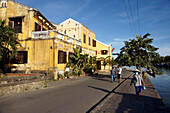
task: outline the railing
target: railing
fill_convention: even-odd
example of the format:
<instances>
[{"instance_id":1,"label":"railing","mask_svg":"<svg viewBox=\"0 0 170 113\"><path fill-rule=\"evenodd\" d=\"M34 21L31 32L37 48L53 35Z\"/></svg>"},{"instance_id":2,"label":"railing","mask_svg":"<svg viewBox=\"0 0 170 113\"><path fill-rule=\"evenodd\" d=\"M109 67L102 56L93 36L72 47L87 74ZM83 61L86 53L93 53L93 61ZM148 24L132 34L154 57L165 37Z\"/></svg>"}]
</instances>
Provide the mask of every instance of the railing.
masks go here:
<instances>
[{"instance_id":1,"label":"railing","mask_svg":"<svg viewBox=\"0 0 170 113\"><path fill-rule=\"evenodd\" d=\"M68 37L67 40L69 42L73 44L73 39Z\"/></svg>"},{"instance_id":2,"label":"railing","mask_svg":"<svg viewBox=\"0 0 170 113\"><path fill-rule=\"evenodd\" d=\"M74 40L77 40L75 42L77 43L75 44L81 46L81 41L80 40L73 39L75 38L67 37L67 40L65 36L66 35L61 34L57 32L57 35L55 32L57 31L51 30L49 31L38 31L32 32L33 38L44 38L57 37L59 39L64 40L68 42L73 44L74 42Z\"/></svg>"},{"instance_id":3,"label":"railing","mask_svg":"<svg viewBox=\"0 0 170 113\"><path fill-rule=\"evenodd\" d=\"M76 40L76 45L82 46L81 45L81 41Z\"/></svg>"},{"instance_id":4,"label":"railing","mask_svg":"<svg viewBox=\"0 0 170 113\"><path fill-rule=\"evenodd\" d=\"M33 38L49 38L49 31L34 31L36 32L32 32L33 36Z\"/></svg>"},{"instance_id":5,"label":"railing","mask_svg":"<svg viewBox=\"0 0 170 113\"><path fill-rule=\"evenodd\" d=\"M64 35L58 34L57 33L57 38L64 40Z\"/></svg>"}]
</instances>

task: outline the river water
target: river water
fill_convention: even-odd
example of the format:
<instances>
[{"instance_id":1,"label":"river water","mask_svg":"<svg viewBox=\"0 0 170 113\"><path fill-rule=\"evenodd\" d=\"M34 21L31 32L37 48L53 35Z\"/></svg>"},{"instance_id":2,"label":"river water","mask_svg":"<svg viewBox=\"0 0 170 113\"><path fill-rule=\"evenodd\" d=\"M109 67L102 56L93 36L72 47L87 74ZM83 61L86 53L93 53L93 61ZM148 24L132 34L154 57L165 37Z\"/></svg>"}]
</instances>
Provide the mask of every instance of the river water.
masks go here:
<instances>
[{"instance_id":1,"label":"river water","mask_svg":"<svg viewBox=\"0 0 170 113\"><path fill-rule=\"evenodd\" d=\"M170 108L170 69L164 68L156 68L161 72L163 73L159 75L156 75L156 77L149 76L150 79L154 85L157 91L161 97L163 101L167 108ZM132 66L133 67L129 67L123 66L126 68L132 69L136 69L136 67ZM144 67L143 69L142 67L142 71L145 71Z\"/></svg>"},{"instance_id":2,"label":"river water","mask_svg":"<svg viewBox=\"0 0 170 113\"><path fill-rule=\"evenodd\" d=\"M163 101L166 106L166 107L170 108L170 69L164 68L159 68L157 69L163 73L159 75L156 75L156 77L151 77L150 75L150 78L152 82L157 90L159 94L163 100Z\"/></svg>"}]
</instances>

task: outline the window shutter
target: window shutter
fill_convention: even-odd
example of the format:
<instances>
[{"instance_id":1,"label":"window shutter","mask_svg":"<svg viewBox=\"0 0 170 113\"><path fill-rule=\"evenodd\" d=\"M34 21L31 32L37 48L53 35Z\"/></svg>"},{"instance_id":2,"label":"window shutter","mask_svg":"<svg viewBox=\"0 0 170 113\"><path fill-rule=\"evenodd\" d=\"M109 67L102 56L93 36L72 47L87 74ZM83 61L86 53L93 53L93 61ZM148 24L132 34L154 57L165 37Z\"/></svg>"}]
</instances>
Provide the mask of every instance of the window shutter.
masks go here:
<instances>
[{"instance_id":1,"label":"window shutter","mask_svg":"<svg viewBox=\"0 0 170 113\"><path fill-rule=\"evenodd\" d=\"M9 21L8 24L10 27L14 28L14 21Z\"/></svg>"},{"instance_id":2,"label":"window shutter","mask_svg":"<svg viewBox=\"0 0 170 113\"><path fill-rule=\"evenodd\" d=\"M86 43L86 35L84 33L84 43Z\"/></svg>"},{"instance_id":3,"label":"window shutter","mask_svg":"<svg viewBox=\"0 0 170 113\"><path fill-rule=\"evenodd\" d=\"M66 63L66 52L63 52L63 63Z\"/></svg>"},{"instance_id":4,"label":"window shutter","mask_svg":"<svg viewBox=\"0 0 170 113\"><path fill-rule=\"evenodd\" d=\"M59 50L58 53L58 64L61 64L62 62L62 51Z\"/></svg>"},{"instance_id":5,"label":"window shutter","mask_svg":"<svg viewBox=\"0 0 170 113\"><path fill-rule=\"evenodd\" d=\"M93 47L96 47L96 42L93 38Z\"/></svg>"}]
</instances>

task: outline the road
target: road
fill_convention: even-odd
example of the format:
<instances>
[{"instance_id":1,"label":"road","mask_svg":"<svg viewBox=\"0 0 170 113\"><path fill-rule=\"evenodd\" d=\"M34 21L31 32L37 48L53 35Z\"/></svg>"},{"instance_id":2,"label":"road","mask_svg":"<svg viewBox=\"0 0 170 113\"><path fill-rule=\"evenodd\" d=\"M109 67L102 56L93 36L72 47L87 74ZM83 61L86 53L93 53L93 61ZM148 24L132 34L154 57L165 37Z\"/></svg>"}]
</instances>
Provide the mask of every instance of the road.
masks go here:
<instances>
[{"instance_id":1,"label":"road","mask_svg":"<svg viewBox=\"0 0 170 113\"><path fill-rule=\"evenodd\" d=\"M19 93L15 95L0 98L0 113L81 113L88 112L91 110L111 92L115 87L119 85L116 78L116 82L111 83L110 75L105 73L106 74L102 74L96 75L83 77L75 79L67 79L59 81L56 81L48 84L48 87L43 89L39 89L35 91L30 91L23 93ZM129 75L124 72L124 78L125 78Z\"/></svg>"}]
</instances>

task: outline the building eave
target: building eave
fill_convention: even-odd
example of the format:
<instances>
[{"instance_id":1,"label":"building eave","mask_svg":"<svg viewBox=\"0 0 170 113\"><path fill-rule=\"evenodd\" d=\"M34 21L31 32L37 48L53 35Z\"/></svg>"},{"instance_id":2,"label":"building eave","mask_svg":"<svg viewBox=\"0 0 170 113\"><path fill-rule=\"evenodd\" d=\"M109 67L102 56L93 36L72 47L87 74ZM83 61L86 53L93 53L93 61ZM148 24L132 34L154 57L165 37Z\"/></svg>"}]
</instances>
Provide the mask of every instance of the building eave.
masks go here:
<instances>
[{"instance_id":1,"label":"building eave","mask_svg":"<svg viewBox=\"0 0 170 113\"><path fill-rule=\"evenodd\" d=\"M102 44L108 47L111 46L106 44L105 44L98 40L96 40L97 42Z\"/></svg>"}]
</instances>

